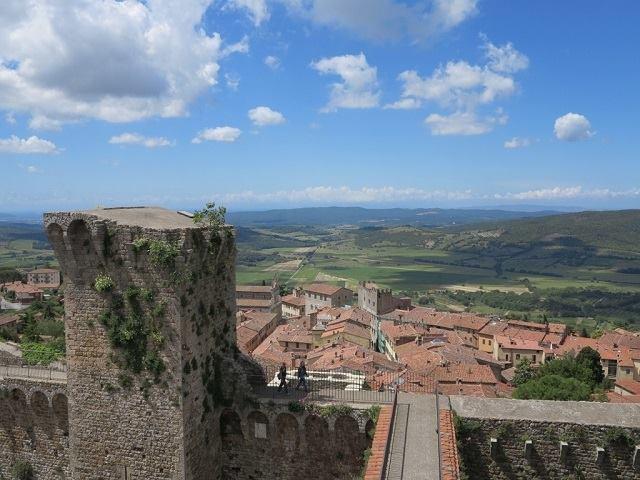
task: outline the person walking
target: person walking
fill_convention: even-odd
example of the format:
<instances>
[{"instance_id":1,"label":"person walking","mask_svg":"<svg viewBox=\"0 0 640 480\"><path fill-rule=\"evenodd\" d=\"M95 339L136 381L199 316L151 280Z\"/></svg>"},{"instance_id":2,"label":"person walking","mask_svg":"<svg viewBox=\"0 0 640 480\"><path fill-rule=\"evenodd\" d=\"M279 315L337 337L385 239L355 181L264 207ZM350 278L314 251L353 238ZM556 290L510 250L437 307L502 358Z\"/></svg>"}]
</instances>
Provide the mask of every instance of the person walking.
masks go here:
<instances>
[{"instance_id":1,"label":"person walking","mask_svg":"<svg viewBox=\"0 0 640 480\"><path fill-rule=\"evenodd\" d=\"M308 389L306 377L308 376L306 369L306 367L304 361L302 361L299 366L297 372L298 383L296 387L296 391L297 390L302 386L303 386L305 392L308 392Z\"/></svg>"},{"instance_id":2,"label":"person walking","mask_svg":"<svg viewBox=\"0 0 640 480\"><path fill-rule=\"evenodd\" d=\"M288 393L287 375L287 371L286 364L283 362L279 369L279 371L277 377L280 381L280 383L278 387L278 392L281 392L283 387L284 387L285 393Z\"/></svg>"}]
</instances>

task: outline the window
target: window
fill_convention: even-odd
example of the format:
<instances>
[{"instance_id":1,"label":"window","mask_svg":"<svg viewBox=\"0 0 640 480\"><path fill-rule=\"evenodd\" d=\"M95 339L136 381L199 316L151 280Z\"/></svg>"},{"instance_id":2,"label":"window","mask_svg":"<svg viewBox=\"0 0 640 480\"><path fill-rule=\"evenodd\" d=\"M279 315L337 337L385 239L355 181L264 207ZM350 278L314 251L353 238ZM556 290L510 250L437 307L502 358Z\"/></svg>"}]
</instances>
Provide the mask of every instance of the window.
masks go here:
<instances>
[{"instance_id":1,"label":"window","mask_svg":"<svg viewBox=\"0 0 640 480\"><path fill-rule=\"evenodd\" d=\"M532 355L532 362L535 363L536 363L536 355Z\"/></svg>"},{"instance_id":2,"label":"window","mask_svg":"<svg viewBox=\"0 0 640 480\"><path fill-rule=\"evenodd\" d=\"M516 360L519 360L520 358L520 354L516 354Z\"/></svg>"},{"instance_id":3,"label":"window","mask_svg":"<svg viewBox=\"0 0 640 480\"><path fill-rule=\"evenodd\" d=\"M509 361L509 354L506 354L506 360Z\"/></svg>"},{"instance_id":4,"label":"window","mask_svg":"<svg viewBox=\"0 0 640 480\"><path fill-rule=\"evenodd\" d=\"M485 339L482 339L482 343L484 346L485 342Z\"/></svg>"}]
</instances>

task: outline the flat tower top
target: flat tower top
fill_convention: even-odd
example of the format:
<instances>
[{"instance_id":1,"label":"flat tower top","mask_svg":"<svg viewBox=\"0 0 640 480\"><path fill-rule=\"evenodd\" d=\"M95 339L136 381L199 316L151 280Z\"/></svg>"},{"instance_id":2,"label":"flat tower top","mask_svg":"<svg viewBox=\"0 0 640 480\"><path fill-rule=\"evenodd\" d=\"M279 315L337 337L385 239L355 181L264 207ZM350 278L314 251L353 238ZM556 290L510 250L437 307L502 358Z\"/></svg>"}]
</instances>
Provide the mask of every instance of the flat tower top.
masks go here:
<instances>
[{"instance_id":1,"label":"flat tower top","mask_svg":"<svg viewBox=\"0 0 640 480\"><path fill-rule=\"evenodd\" d=\"M182 213L158 207L143 207L99 208L82 212L82 213L113 221L121 225L138 226L145 228L156 229L171 229L194 228L194 224L193 219Z\"/></svg>"}]
</instances>

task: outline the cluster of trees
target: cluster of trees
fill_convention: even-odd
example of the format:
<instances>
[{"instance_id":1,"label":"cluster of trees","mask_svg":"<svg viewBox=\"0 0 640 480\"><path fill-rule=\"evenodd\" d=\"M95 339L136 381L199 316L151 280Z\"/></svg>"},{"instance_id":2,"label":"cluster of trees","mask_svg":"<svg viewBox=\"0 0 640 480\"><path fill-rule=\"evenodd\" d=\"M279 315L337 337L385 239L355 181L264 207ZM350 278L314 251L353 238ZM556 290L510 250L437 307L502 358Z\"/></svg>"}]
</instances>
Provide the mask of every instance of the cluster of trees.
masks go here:
<instances>
[{"instance_id":1,"label":"cluster of trees","mask_svg":"<svg viewBox=\"0 0 640 480\"><path fill-rule=\"evenodd\" d=\"M512 292L488 291L478 291L474 292L458 291L448 293L452 298L465 305L482 304L495 308L521 312L542 311L551 316L568 317L615 317L624 320L632 321L640 315L640 293L634 292L608 291L593 289L565 288L567 289L540 290L519 294Z\"/></svg>"},{"instance_id":2,"label":"cluster of trees","mask_svg":"<svg viewBox=\"0 0 640 480\"><path fill-rule=\"evenodd\" d=\"M29 364L42 364L46 365L64 356L66 349L63 317L64 309L59 300L54 297L46 300L34 302L25 310L20 313L20 320L17 327L0 329L0 339L19 342L23 353L23 359Z\"/></svg>"},{"instance_id":3,"label":"cluster of trees","mask_svg":"<svg viewBox=\"0 0 640 480\"><path fill-rule=\"evenodd\" d=\"M599 353L590 347L584 347L576 356L568 355L546 362L536 371L527 359L520 362L516 368L513 382L516 387L513 397L520 399L569 400L581 401L590 400L594 395L604 398L604 390L608 387L604 374Z\"/></svg>"}]
</instances>

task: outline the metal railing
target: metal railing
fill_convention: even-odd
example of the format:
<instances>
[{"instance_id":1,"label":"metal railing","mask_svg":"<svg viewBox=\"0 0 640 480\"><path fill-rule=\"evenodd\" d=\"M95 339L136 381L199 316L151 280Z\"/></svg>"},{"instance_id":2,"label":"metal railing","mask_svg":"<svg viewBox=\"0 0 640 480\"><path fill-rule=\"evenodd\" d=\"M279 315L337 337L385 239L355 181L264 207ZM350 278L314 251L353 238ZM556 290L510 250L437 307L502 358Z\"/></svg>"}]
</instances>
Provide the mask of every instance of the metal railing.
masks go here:
<instances>
[{"instance_id":1,"label":"metal railing","mask_svg":"<svg viewBox=\"0 0 640 480\"><path fill-rule=\"evenodd\" d=\"M65 367L57 368L38 366L27 366L5 365L0 365L0 377L8 379L22 379L43 380L61 382L67 382L67 372Z\"/></svg>"},{"instance_id":2,"label":"metal railing","mask_svg":"<svg viewBox=\"0 0 640 480\"><path fill-rule=\"evenodd\" d=\"M250 378L254 391L259 397L277 399L285 399L303 401L318 401L352 403L392 403L395 395L395 389L391 383L377 388L372 388L372 378L364 372L346 369L331 370L308 368L305 382L301 382L297 375L297 369L287 369L285 385L281 386L282 381L279 377L279 368L263 368L265 382Z\"/></svg>"},{"instance_id":3,"label":"metal railing","mask_svg":"<svg viewBox=\"0 0 640 480\"><path fill-rule=\"evenodd\" d=\"M311 366L307 370L306 382L300 382L297 373L297 368L287 368L286 386L280 386L279 370L276 366L263 367L263 378L248 378L257 396L283 399L354 403L390 404L394 402L396 391L411 393L433 393L435 386L433 379L421 374L409 371L391 372L363 372L342 367L338 369L316 369Z\"/></svg>"}]
</instances>

